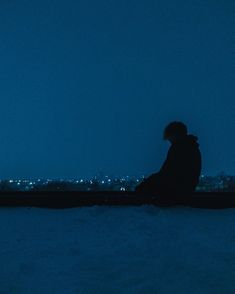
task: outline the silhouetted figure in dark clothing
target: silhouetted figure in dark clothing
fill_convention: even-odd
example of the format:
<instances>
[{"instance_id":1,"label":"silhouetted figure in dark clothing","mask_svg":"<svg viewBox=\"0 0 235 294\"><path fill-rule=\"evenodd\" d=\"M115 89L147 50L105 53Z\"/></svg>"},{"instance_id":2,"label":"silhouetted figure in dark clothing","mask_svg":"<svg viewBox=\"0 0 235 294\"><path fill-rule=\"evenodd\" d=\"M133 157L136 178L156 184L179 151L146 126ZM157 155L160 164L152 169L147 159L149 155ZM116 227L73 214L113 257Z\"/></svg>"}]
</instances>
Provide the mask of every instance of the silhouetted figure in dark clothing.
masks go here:
<instances>
[{"instance_id":1,"label":"silhouetted figure in dark clothing","mask_svg":"<svg viewBox=\"0 0 235 294\"><path fill-rule=\"evenodd\" d=\"M173 122L168 125L164 131L164 139L171 141L171 146L169 150L165 161L159 172L155 173L141 183L140 185L136 187L136 192L147 192L159 195L159 198L166 200L179 201L189 198L192 193L198 184L201 171L201 155L197 141L197 137L187 134L187 128L182 122Z\"/></svg>"}]
</instances>

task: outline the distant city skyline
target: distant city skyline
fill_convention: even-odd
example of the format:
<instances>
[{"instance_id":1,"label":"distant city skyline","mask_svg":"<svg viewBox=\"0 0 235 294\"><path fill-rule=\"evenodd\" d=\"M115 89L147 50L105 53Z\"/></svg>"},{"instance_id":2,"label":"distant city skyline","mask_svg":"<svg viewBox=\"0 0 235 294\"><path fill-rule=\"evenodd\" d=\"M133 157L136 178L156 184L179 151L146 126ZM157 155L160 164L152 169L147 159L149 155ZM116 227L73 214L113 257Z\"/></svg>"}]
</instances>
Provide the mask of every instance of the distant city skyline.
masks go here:
<instances>
[{"instance_id":1,"label":"distant city skyline","mask_svg":"<svg viewBox=\"0 0 235 294\"><path fill-rule=\"evenodd\" d=\"M12 180L14 179L6 180L0 180L0 192L3 191L135 191L137 185L143 181L144 177L130 176L116 177L112 177L105 175L99 175L101 176L94 177L90 179L86 179L82 178L78 179L36 179L24 179ZM227 175L223 174L216 176L210 176L202 175L195 191L213 192L211 191L224 192L235 192L235 176Z\"/></svg>"},{"instance_id":2,"label":"distant city skyline","mask_svg":"<svg viewBox=\"0 0 235 294\"><path fill-rule=\"evenodd\" d=\"M158 170L165 158L170 144L162 140L162 133L166 124L173 120L183 120L188 126L189 132L198 136L203 158L203 174L215 175L220 171L235 175L235 94L232 38L235 27L234 14L235 2L231 0L225 1L152 0L140 1L125 0L107 1L84 0L20 1L3 1L0 5L0 32L1 36L0 59L0 97L1 101L0 114L1 141L0 156L0 178L66 178L91 177L100 172L111 175L147 175Z\"/></svg>"}]
</instances>

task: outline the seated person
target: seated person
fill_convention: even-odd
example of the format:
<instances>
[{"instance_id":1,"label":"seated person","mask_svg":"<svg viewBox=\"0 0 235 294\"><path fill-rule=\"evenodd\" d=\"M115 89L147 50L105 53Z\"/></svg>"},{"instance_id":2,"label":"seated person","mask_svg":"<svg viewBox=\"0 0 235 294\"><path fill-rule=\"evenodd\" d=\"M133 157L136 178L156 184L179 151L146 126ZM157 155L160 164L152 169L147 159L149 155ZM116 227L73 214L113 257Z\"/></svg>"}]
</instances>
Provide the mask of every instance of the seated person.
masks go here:
<instances>
[{"instance_id":1,"label":"seated person","mask_svg":"<svg viewBox=\"0 0 235 294\"><path fill-rule=\"evenodd\" d=\"M190 196L198 184L201 171L201 155L197 141L197 137L188 134L186 125L181 122L172 122L164 129L164 139L170 141L171 145L164 163L160 170L149 177L136 187L136 192L147 193L153 193L166 200L169 199L176 201L185 199Z\"/></svg>"}]
</instances>

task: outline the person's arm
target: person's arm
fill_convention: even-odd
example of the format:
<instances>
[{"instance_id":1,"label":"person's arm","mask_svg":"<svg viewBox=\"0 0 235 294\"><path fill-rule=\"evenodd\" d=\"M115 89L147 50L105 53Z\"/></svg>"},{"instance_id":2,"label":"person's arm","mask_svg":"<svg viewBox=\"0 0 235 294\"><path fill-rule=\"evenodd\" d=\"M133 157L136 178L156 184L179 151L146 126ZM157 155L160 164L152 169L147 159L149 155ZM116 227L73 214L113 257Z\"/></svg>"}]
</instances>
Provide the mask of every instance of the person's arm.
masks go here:
<instances>
[{"instance_id":1,"label":"person's arm","mask_svg":"<svg viewBox=\"0 0 235 294\"><path fill-rule=\"evenodd\" d=\"M171 146L168 152L167 157L157 175L163 179L168 179L175 176L177 173L178 168L179 170L180 160L180 155L176 147L175 146Z\"/></svg>"}]
</instances>

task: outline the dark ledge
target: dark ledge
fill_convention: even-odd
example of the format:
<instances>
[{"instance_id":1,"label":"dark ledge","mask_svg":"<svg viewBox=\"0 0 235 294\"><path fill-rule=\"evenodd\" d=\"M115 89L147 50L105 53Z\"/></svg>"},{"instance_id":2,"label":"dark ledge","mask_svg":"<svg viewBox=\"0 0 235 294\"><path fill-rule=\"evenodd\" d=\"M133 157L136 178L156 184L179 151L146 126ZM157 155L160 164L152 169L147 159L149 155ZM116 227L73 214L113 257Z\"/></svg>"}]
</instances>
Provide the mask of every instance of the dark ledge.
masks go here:
<instances>
[{"instance_id":1,"label":"dark ledge","mask_svg":"<svg viewBox=\"0 0 235 294\"><path fill-rule=\"evenodd\" d=\"M195 193L185 201L180 203L165 203L159 202L159 198L155 195L146 194L138 194L134 192L99 191L95 192L69 191L38 191L18 192L8 191L4 192L0 191L0 206L15 207L34 207L57 208L66 208L87 206L100 205L130 205L135 206L140 205L151 204L159 206L178 206L176 205L201 208L221 209L228 208L235 208L235 192L197 192Z\"/></svg>"}]
</instances>

